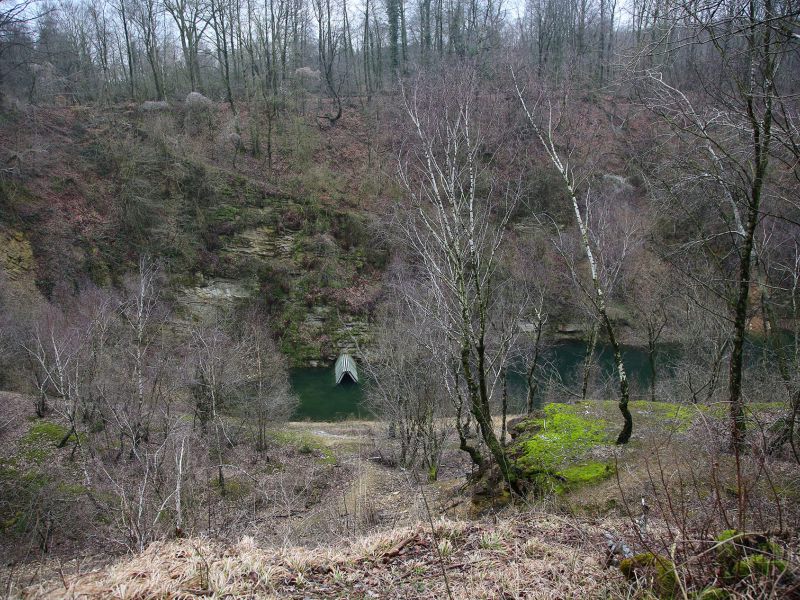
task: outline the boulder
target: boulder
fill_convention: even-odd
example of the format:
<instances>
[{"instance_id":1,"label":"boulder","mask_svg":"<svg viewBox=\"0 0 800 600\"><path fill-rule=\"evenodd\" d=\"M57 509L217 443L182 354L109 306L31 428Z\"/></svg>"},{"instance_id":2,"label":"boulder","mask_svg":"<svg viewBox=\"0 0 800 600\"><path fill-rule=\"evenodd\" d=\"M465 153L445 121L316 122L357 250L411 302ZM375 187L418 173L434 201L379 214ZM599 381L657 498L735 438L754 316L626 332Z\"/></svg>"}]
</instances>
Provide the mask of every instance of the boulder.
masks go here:
<instances>
[{"instance_id":1,"label":"boulder","mask_svg":"<svg viewBox=\"0 0 800 600\"><path fill-rule=\"evenodd\" d=\"M233 147L236 152L243 150L243 144L241 136L237 133L230 133L227 137L228 141Z\"/></svg>"},{"instance_id":2,"label":"boulder","mask_svg":"<svg viewBox=\"0 0 800 600\"><path fill-rule=\"evenodd\" d=\"M544 411L538 410L530 415L521 416L510 419L507 423L507 430L512 439L515 439L522 434L533 434L538 433L541 429L541 424L536 420L544 418Z\"/></svg>"},{"instance_id":3,"label":"boulder","mask_svg":"<svg viewBox=\"0 0 800 600\"><path fill-rule=\"evenodd\" d=\"M151 101L149 100L142 103L139 109L144 112L156 112L165 111L169 109L169 103L163 100L159 101Z\"/></svg>"},{"instance_id":4,"label":"boulder","mask_svg":"<svg viewBox=\"0 0 800 600\"><path fill-rule=\"evenodd\" d=\"M209 98L198 92L190 92L185 99L185 106L188 111L197 112L201 112L210 110L214 104Z\"/></svg>"}]
</instances>

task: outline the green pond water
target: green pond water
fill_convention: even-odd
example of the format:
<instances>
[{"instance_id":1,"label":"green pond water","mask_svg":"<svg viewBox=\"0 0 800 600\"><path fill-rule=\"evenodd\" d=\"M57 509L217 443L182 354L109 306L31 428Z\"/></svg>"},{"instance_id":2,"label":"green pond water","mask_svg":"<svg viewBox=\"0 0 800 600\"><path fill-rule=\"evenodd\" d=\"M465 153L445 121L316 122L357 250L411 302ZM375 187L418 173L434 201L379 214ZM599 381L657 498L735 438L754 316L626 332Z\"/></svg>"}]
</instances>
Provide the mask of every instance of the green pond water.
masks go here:
<instances>
[{"instance_id":1,"label":"green pond water","mask_svg":"<svg viewBox=\"0 0 800 600\"><path fill-rule=\"evenodd\" d=\"M363 407L364 391L364 384L344 383L338 386L334 385L334 368L296 368L290 370L290 380L293 390L301 400L293 418L299 420L332 421L350 418L370 418L371 414Z\"/></svg>"},{"instance_id":2,"label":"green pond water","mask_svg":"<svg viewBox=\"0 0 800 600\"><path fill-rule=\"evenodd\" d=\"M364 404L365 386L369 385L361 372L362 380L359 384L334 385L334 369L330 368L294 368L290 373L291 384L300 401L294 416L297 420L335 421L350 418L371 418L371 414ZM546 353L542 361L552 375L560 378L566 385L580 380L586 347L584 342L560 342ZM623 358L634 390L644 390L650 384L650 372L645 349L626 346L623 350ZM508 381L510 412L520 411L524 406L526 394L524 377L518 373L510 373ZM609 348L598 344L595 361L603 378L613 375L613 357Z\"/></svg>"}]
</instances>

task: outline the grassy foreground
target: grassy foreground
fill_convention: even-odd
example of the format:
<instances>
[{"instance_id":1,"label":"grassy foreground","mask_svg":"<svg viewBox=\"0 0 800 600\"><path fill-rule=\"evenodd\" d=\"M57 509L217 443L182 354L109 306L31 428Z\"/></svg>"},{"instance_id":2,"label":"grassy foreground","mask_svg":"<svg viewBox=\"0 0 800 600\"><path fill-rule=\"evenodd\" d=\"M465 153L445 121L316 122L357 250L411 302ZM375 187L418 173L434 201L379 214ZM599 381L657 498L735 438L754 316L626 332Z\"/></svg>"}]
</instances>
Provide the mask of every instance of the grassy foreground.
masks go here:
<instances>
[{"instance_id":1,"label":"grassy foreground","mask_svg":"<svg viewBox=\"0 0 800 600\"><path fill-rule=\"evenodd\" d=\"M624 583L618 570L603 568L602 557L590 549L602 540L602 529L587 523L578 524L552 515L521 514L495 522L436 519L433 528L422 524L392 530L311 550L299 547L259 549L249 537L230 547L204 539L188 539L152 544L144 553L121 561L101 571L71 576L26 588L21 595L30 599L61 597L94 599L197 598L448 598L448 593L454 598L592 598L622 596Z\"/></svg>"}]
</instances>

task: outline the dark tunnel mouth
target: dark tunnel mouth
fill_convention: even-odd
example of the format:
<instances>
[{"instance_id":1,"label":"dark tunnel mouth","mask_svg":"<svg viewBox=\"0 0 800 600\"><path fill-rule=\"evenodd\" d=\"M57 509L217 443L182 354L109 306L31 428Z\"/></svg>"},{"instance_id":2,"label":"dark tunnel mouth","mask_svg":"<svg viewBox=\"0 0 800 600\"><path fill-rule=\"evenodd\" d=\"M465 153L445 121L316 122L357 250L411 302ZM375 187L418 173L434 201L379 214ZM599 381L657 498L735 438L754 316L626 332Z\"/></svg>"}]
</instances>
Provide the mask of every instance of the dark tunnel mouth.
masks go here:
<instances>
[{"instance_id":1,"label":"dark tunnel mouth","mask_svg":"<svg viewBox=\"0 0 800 600\"><path fill-rule=\"evenodd\" d=\"M347 386L356 384L357 382L349 372L345 372L342 376L340 381L339 381L338 385L347 385Z\"/></svg>"}]
</instances>

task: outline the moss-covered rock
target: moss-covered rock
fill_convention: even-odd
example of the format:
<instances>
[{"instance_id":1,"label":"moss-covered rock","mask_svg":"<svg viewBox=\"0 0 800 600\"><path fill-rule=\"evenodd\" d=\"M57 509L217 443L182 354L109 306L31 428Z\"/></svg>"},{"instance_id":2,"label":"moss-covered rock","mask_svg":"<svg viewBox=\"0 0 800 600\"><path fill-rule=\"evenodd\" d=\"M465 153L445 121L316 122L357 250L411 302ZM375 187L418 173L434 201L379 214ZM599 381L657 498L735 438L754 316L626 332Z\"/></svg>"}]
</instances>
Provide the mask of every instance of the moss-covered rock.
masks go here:
<instances>
[{"instance_id":1,"label":"moss-covered rock","mask_svg":"<svg viewBox=\"0 0 800 600\"><path fill-rule=\"evenodd\" d=\"M609 446L612 441L607 432L607 424L601 419L588 418L582 414L580 405L549 404L538 414L526 419L517 421L513 425L515 442L509 447L509 452L521 477L529 482L536 490L562 492L573 487L592 483L606 478L614 472L612 464L592 458L592 452L599 447Z\"/></svg>"},{"instance_id":2,"label":"moss-covered rock","mask_svg":"<svg viewBox=\"0 0 800 600\"><path fill-rule=\"evenodd\" d=\"M732 577L738 580L754 577L774 577L786 571L787 565L785 561L778 559L772 558L763 554L755 554L734 563L729 572Z\"/></svg>"},{"instance_id":3,"label":"moss-covered rock","mask_svg":"<svg viewBox=\"0 0 800 600\"><path fill-rule=\"evenodd\" d=\"M771 540L765 534L753 532L740 532L734 529L728 529L721 532L715 539L715 545L717 560L721 563L730 563L751 554L764 554L778 558L782 556L783 552L779 544Z\"/></svg>"},{"instance_id":4,"label":"moss-covered rock","mask_svg":"<svg viewBox=\"0 0 800 600\"><path fill-rule=\"evenodd\" d=\"M728 600L731 596L730 591L717 587L711 587L703 590L692 597L696 600Z\"/></svg>"},{"instance_id":5,"label":"moss-covered rock","mask_svg":"<svg viewBox=\"0 0 800 600\"><path fill-rule=\"evenodd\" d=\"M620 570L627 579L645 582L647 586L651 588L659 599L673 599L679 590L679 582L674 563L666 557L647 552L622 560L620 564Z\"/></svg>"},{"instance_id":6,"label":"moss-covered rock","mask_svg":"<svg viewBox=\"0 0 800 600\"><path fill-rule=\"evenodd\" d=\"M513 440L523 435L532 435L540 431L542 422L546 415L543 410L538 410L529 415L510 419L507 424L507 431Z\"/></svg>"},{"instance_id":7,"label":"moss-covered rock","mask_svg":"<svg viewBox=\"0 0 800 600\"><path fill-rule=\"evenodd\" d=\"M563 477L568 484L574 484L574 485L591 483L605 479L615 473L613 464L600 462L589 462L585 464L567 467L558 471L559 475Z\"/></svg>"},{"instance_id":8,"label":"moss-covered rock","mask_svg":"<svg viewBox=\"0 0 800 600\"><path fill-rule=\"evenodd\" d=\"M520 440L520 447L522 451L517 464L524 469L527 465L536 469L542 465L554 466L581 457L593 447L608 441L605 431L605 423L600 420L591 420L579 415L573 405L557 404L548 404L544 410L544 417L529 423L528 428L537 432Z\"/></svg>"},{"instance_id":9,"label":"moss-covered rock","mask_svg":"<svg viewBox=\"0 0 800 600\"><path fill-rule=\"evenodd\" d=\"M722 577L730 583L753 577L774 577L786 571L787 563L782 559L783 551L780 545L773 541L765 534L750 532L740 532L734 529L729 529L721 532L715 539L716 560L719 564Z\"/></svg>"}]
</instances>

